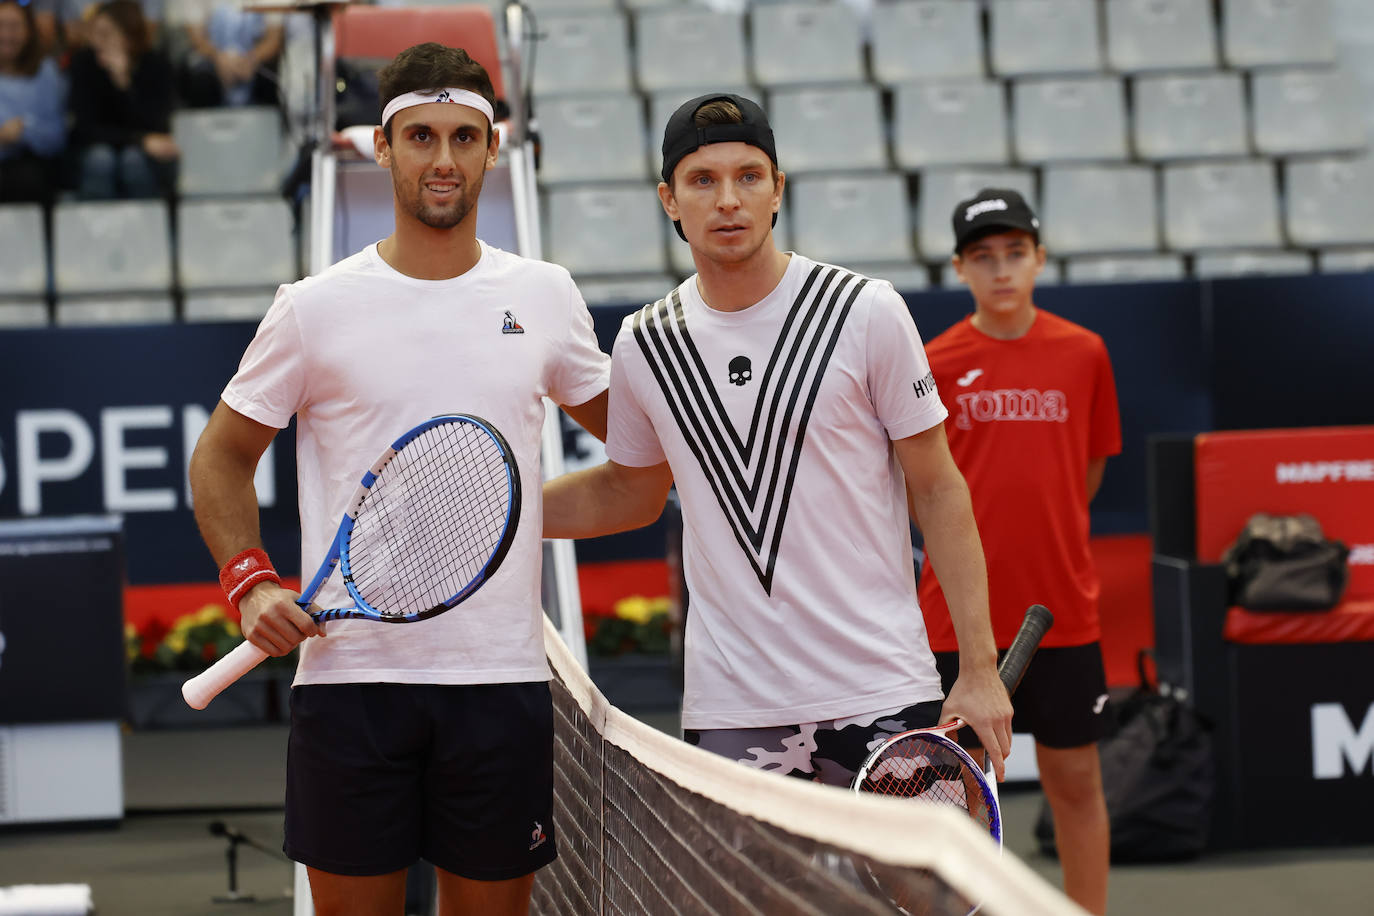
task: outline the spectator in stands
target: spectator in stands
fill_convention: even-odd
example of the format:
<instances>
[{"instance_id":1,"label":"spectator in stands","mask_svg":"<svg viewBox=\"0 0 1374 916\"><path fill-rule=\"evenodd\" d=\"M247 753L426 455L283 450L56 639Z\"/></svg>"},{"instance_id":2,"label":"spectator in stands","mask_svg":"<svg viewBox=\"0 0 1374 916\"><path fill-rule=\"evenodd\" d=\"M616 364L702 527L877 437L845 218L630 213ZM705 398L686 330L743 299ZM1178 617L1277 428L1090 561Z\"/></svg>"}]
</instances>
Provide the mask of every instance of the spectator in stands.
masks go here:
<instances>
[{"instance_id":1,"label":"spectator in stands","mask_svg":"<svg viewBox=\"0 0 1374 916\"><path fill-rule=\"evenodd\" d=\"M42 4L54 21L53 30L61 44L67 51L73 51L89 43L89 32L92 20L102 4L88 0L32 0L36 4ZM159 40L159 29L163 16L163 0L135 0L142 11L144 22L143 26L149 45L156 45Z\"/></svg>"},{"instance_id":2,"label":"spectator in stands","mask_svg":"<svg viewBox=\"0 0 1374 916\"><path fill-rule=\"evenodd\" d=\"M0 202L48 202L52 197L55 159L65 144L64 85L54 60L43 55L40 38L32 9L11 0L0 0Z\"/></svg>"},{"instance_id":3,"label":"spectator in stands","mask_svg":"<svg viewBox=\"0 0 1374 916\"><path fill-rule=\"evenodd\" d=\"M72 116L71 138L78 162L79 191L83 198L94 199L154 197L171 191L179 150L169 131L173 97L172 71L166 55L150 47L146 22L139 4L131 0L111 0L98 6L88 28L89 46L73 55L70 72L71 81L69 109Z\"/></svg>"},{"instance_id":4,"label":"spectator in stands","mask_svg":"<svg viewBox=\"0 0 1374 916\"><path fill-rule=\"evenodd\" d=\"M182 67L181 79L182 97L188 105L199 107L226 105L276 105L278 100L276 71L284 40L284 30L280 14L270 16L246 10L240 0L216 0L208 11L201 10L198 18L186 23L184 28L191 49Z\"/></svg>"},{"instance_id":5,"label":"spectator in stands","mask_svg":"<svg viewBox=\"0 0 1374 916\"><path fill-rule=\"evenodd\" d=\"M1089 504L1102 482L1107 457L1120 452L1121 436L1112 366L1101 337L1033 305L1034 282L1047 261L1038 221L1022 197L1013 190L990 188L959 204L952 216L956 244L952 264L974 297L974 313L930 342L925 350L950 419L945 423L951 452L968 485L987 560L991 614L998 648L1008 648L1027 604L1041 601L1055 614L1055 624L1045 638L1016 694L1014 728L1033 734L1041 784L1052 811L1066 894L1091 913L1105 913L1109 865L1109 828L1097 746L1109 719L1098 615L1099 581L1089 546ZM919 579L919 598L944 684L953 684L960 670L960 654L943 589L944 572L927 566Z\"/></svg>"}]
</instances>

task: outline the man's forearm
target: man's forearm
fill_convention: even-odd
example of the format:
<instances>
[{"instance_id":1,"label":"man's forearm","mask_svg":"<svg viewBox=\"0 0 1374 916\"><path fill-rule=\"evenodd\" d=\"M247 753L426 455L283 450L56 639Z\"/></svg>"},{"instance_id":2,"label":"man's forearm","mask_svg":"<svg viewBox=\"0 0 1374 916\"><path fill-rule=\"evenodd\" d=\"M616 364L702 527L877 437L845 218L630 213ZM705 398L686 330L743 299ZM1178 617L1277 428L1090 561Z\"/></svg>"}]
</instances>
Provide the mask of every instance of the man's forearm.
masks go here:
<instances>
[{"instance_id":1,"label":"man's forearm","mask_svg":"<svg viewBox=\"0 0 1374 916\"><path fill-rule=\"evenodd\" d=\"M255 465L244 468L239 461L224 455L205 456L198 449L192 460L189 472L195 518L201 534L217 565L222 566L243 550L262 546L258 505L254 482Z\"/></svg>"},{"instance_id":2,"label":"man's forearm","mask_svg":"<svg viewBox=\"0 0 1374 916\"><path fill-rule=\"evenodd\" d=\"M911 508L920 520L926 547L946 598L959 647L961 670L966 666L996 665L996 646L990 622L986 563L976 525L966 484L960 479L945 482L928 494L912 494Z\"/></svg>"},{"instance_id":3,"label":"man's forearm","mask_svg":"<svg viewBox=\"0 0 1374 916\"><path fill-rule=\"evenodd\" d=\"M607 462L599 466L563 475L544 484L544 538L579 538L594 537L638 528L652 523L661 514L671 480L665 469L626 469Z\"/></svg>"}]
</instances>

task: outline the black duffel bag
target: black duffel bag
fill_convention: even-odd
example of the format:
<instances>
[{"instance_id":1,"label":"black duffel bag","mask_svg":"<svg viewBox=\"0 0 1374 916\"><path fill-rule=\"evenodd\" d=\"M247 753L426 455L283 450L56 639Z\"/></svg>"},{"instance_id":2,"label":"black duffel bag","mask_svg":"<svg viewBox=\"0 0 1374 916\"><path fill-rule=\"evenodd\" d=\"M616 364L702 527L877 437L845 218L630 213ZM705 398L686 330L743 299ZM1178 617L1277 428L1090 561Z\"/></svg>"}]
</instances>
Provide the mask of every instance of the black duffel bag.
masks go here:
<instances>
[{"instance_id":1,"label":"black duffel bag","mask_svg":"<svg viewBox=\"0 0 1374 916\"><path fill-rule=\"evenodd\" d=\"M1206 847L1216 783L1209 727L1193 709L1170 691L1151 688L1144 665L1150 650L1141 650L1138 662L1142 685L1108 708L1114 712L1115 732L1098 743L1105 799L1110 823L1111 861L1117 863L1176 861L1194 857ZM1056 855L1052 813L1044 802L1034 832L1042 853Z\"/></svg>"},{"instance_id":2,"label":"black duffel bag","mask_svg":"<svg viewBox=\"0 0 1374 916\"><path fill-rule=\"evenodd\" d=\"M1348 583L1348 548L1341 542L1327 539L1316 519L1309 515L1279 516L1257 513L1250 518L1235 541L1222 556L1229 582L1231 603L1250 610L1312 611L1327 610L1339 603Z\"/></svg>"}]
</instances>

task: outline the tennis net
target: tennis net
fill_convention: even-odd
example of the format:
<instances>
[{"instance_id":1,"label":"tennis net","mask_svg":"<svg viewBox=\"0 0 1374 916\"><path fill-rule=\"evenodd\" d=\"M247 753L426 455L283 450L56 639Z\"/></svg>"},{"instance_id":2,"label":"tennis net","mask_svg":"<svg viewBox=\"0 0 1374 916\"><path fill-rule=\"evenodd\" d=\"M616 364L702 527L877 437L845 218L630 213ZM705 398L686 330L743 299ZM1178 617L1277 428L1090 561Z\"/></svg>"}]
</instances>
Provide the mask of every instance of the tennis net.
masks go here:
<instances>
[{"instance_id":1,"label":"tennis net","mask_svg":"<svg viewBox=\"0 0 1374 916\"><path fill-rule=\"evenodd\" d=\"M664 735L607 703L546 620L556 722L555 811L560 857L537 875L531 913L552 916L667 914L919 914L925 916L965 916L976 901L990 916L1057 916L1082 912L1012 856L1006 856L964 816L946 810L779 777L736 764Z\"/></svg>"}]
</instances>

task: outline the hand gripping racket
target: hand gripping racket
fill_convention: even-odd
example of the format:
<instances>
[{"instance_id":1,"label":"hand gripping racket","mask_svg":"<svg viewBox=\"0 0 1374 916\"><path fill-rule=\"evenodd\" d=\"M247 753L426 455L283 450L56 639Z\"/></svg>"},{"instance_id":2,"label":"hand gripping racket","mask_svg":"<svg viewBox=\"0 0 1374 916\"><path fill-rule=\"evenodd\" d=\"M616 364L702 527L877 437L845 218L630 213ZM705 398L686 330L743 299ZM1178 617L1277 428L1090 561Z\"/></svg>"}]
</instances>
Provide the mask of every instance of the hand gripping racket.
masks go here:
<instances>
[{"instance_id":1,"label":"hand gripping racket","mask_svg":"<svg viewBox=\"0 0 1374 916\"><path fill-rule=\"evenodd\" d=\"M329 552L297 603L308 612L313 598L338 565L353 606L310 611L316 621L349 618L405 623L429 618L458 605L477 591L497 571L514 537L520 513L521 491L518 467L506 440L490 423L475 416L458 414L435 417L409 430L389 446L367 472L349 502ZM185 682L181 692L192 708L203 709L216 695L269 656L246 640L201 674Z\"/></svg>"},{"instance_id":2,"label":"hand gripping racket","mask_svg":"<svg viewBox=\"0 0 1374 916\"><path fill-rule=\"evenodd\" d=\"M870 754L850 784L854 791L914 799L963 809L977 823L987 830L1000 845L1002 841L1002 826L995 784L967 751L948 736L966 724L956 719L934 727L908 731L892 736ZM1015 692L1040 641L1053 622L1052 614L1043 605L1033 605L1027 611L1021 627L999 666L999 676L1010 694Z\"/></svg>"}]
</instances>

